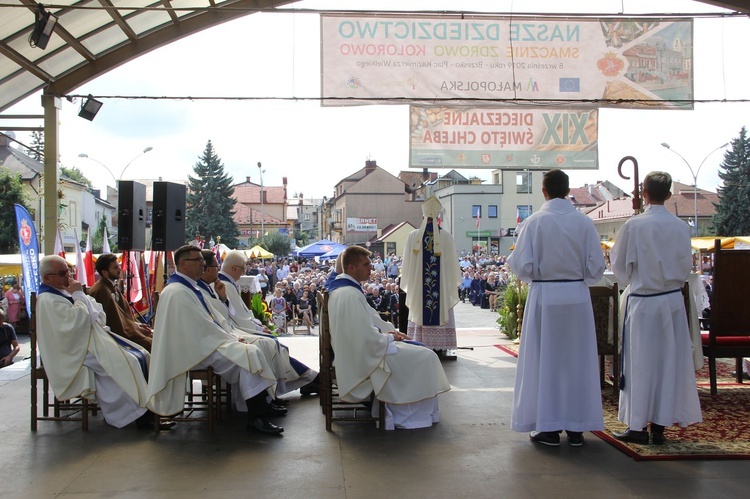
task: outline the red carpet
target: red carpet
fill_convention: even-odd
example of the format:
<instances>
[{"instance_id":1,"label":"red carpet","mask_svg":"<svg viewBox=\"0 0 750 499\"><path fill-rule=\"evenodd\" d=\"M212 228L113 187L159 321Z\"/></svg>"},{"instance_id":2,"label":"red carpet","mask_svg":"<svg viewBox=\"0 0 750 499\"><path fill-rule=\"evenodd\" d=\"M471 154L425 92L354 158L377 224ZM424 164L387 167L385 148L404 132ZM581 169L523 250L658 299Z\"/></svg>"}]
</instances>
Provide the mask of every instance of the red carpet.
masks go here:
<instances>
[{"instance_id":1,"label":"red carpet","mask_svg":"<svg viewBox=\"0 0 750 499\"><path fill-rule=\"evenodd\" d=\"M703 416L703 422L686 428L670 427L665 429L666 445L661 446L632 444L621 442L613 437L611 433L625 430L627 426L617 420L617 399L611 394L611 387L602 390L605 430L594 434L636 460L681 460L690 459L697 460L720 459L750 459L750 382L737 385L731 373L734 369L734 360L725 361L721 360L717 362L718 379L718 395L710 396L707 361L703 369L696 373L698 390ZM517 356L518 345L494 345L506 353Z\"/></svg>"}]
</instances>

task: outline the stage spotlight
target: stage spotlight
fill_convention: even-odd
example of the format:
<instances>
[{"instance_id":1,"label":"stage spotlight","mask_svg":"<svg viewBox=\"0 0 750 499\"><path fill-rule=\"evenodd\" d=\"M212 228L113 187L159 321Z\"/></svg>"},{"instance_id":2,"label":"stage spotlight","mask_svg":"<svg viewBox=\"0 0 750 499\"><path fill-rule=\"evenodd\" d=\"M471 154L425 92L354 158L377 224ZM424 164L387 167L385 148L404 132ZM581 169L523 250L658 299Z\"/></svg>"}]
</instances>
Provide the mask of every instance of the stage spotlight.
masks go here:
<instances>
[{"instance_id":1,"label":"stage spotlight","mask_svg":"<svg viewBox=\"0 0 750 499\"><path fill-rule=\"evenodd\" d=\"M103 103L95 99L94 99L92 95L89 95L83 103L78 114L79 116L88 120L92 121L99 111L103 104Z\"/></svg>"},{"instance_id":2,"label":"stage spotlight","mask_svg":"<svg viewBox=\"0 0 750 499\"><path fill-rule=\"evenodd\" d=\"M29 38L29 42L32 47L36 47L45 50L55 26L57 22L57 18L45 10L42 4L37 4L35 12L35 22L33 31Z\"/></svg>"}]
</instances>

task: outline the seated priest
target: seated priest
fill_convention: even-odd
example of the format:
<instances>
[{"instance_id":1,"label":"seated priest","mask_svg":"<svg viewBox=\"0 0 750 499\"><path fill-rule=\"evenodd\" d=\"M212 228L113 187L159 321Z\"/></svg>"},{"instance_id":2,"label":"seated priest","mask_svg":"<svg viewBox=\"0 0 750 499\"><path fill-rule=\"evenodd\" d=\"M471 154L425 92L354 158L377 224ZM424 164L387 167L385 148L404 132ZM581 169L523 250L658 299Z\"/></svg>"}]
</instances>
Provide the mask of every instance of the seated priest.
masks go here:
<instances>
[{"instance_id":1,"label":"seated priest","mask_svg":"<svg viewBox=\"0 0 750 499\"><path fill-rule=\"evenodd\" d=\"M367 400L373 395L378 400L386 403L386 429L402 428L406 429L428 427L439 421L437 394L450 390L450 386L436 353L431 349L404 343L405 335L393 330L393 325L381 319L376 311L369 306L359 283L370 279L371 265L369 251L359 246L349 246L342 255L342 271L330 285L328 307L332 347L334 351L338 389L342 400L352 402ZM373 403L373 412L378 409Z\"/></svg>"},{"instance_id":2,"label":"seated priest","mask_svg":"<svg viewBox=\"0 0 750 499\"><path fill-rule=\"evenodd\" d=\"M227 333L231 334L241 341L258 346L261 350L272 369L277 380L276 395L279 396L304 386L311 381L309 377L299 376L292 366L287 347L279 343L277 339L252 328L240 328L229 318L227 291L228 286L218 278L218 265L215 254L210 250L203 249L202 254L206 263L201 279L197 282L207 303L213 308L217 321ZM315 372L305 367L308 372ZM280 402L277 398L276 402Z\"/></svg>"},{"instance_id":3,"label":"seated priest","mask_svg":"<svg viewBox=\"0 0 750 499\"><path fill-rule=\"evenodd\" d=\"M36 304L38 346L45 370L56 397L61 400L83 397L96 401L109 425L121 428L136 420L139 427L150 427L154 417L145 409L148 396L146 377L149 361L148 352L136 344L111 332L105 323L105 315L100 305L83 293L81 283L70 277L68 265L64 259L54 254L42 258L39 269L42 279Z\"/></svg>"},{"instance_id":4,"label":"seated priest","mask_svg":"<svg viewBox=\"0 0 750 499\"><path fill-rule=\"evenodd\" d=\"M136 319L124 295L116 284L121 274L121 268L117 260L117 256L110 253L99 256L94 267L101 277L89 290L88 294L100 304L106 314L106 321L111 331L138 344L150 352L152 344L153 329Z\"/></svg>"},{"instance_id":5,"label":"seated priest","mask_svg":"<svg viewBox=\"0 0 750 499\"><path fill-rule=\"evenodd\" d=\"M152 362L148 388L149 399L154 411L162 415L175 414L183 410L187 372L192 369L212 367L214 371L232 386L232 393L239 411L248 411L247 430L272 436L283 432L283 428L271 422L268 417L284 415L286 411L278 410L269 404L276 382L272 370L257 346L242 342L225 331L218 323L219 318L205 300L197 282L203 273L205 262L199 247L185 245L173 252L176 271L170 278L160 297L155 323L152 352Z\"/></svg>"},{"instance_id":6,"label":"seated priest","mask_svg":"<svg viewBox=\"0 0 750 499\"><path fill-rule=\"evenodd\" d=\"M218 274L218 279L225 283L227 300L228 300L227 312L231 321L238 327L248 332L256 334L268 333L268 331L245 304L240 294L238 283L241 276L247 259L243 253L235 250L228 253L222 263L221 270ZM284 349L297 376L298 381L294 382L291 378L286 381L286 392L300 387L301 394L308 395L319 393L318 380L318 373L289 355L288 347L281 345L279 346Z\"/></svg>"}]
</instances>

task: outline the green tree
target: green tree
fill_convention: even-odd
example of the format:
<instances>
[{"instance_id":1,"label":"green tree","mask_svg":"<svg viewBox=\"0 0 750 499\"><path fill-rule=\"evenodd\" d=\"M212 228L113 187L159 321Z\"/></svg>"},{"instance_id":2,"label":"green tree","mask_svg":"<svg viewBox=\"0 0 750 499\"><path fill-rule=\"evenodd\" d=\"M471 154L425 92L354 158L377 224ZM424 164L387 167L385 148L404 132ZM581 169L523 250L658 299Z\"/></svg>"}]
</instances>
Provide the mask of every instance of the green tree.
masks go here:
<instances>
[{"instance_id":1,"label":"green tree","mask_svg":"<svg viewBox=\"0 0 750 499\"><path fill-rule=\"evenodd\" d=\"M197 233L205 237L207 242L220 236L223 243L234 249L238 244L239 231L233 217L236 200L233 196L234 190L232 185L233 179L226 174L222 163L209 140L201 157L194 167L195 177L189 176L189 192L186 199L186 239L192 239Z\"/></svg>"},{"instance_id":2,"label":"green tree","mask_svg":"<svg viewBox=\"0 0 750 499\"><path fill-rule=\"evenodd\" d=\"M288 236L282 234L277 231L276 232L272 232L264 238L264 243L260 245L276 256L287 256L291 250L291 241Z\"/></svg>"},{"instance_id":3,"label":"green tree","mask_svg":"<svg viewBox=\"0 0 750 499\"><path fill-rule=\"evenodd\" d=\"M44 141L44 133L41 131L33 131L31 138L31 147L26 150L27 155L39 162L43 162Z\"/></svg>"},{"instance_id":4,"label":"green tree","mask_svg":"<svg viewBox=\"0 0 750 499\"><path fill-rule=\"evenodd\" d=\"M79 183L84 185L90 188L92 187L92 183L83 173L79 168L75 166L70 168L62 166L61 169L61 174L66 176L72 180Z\"/></svg>"},{"instance_id":5,"label":"green tree","mask_svg":"<svg viewBox=\"0 0 750 499\"><path fill-rule=\"evenodd\" d=\"M713 220L716 236L736 236L750 234L750 139L747 135L746 128L742 127L739 136L731 141L732 150L726 152L718 174L724 184L718 190L719 203L713 205L717 208Z\"/></svg>"},{"instance_id":6,"label":"green tree","mask_svg":"<svg viewBox=\"0 0 750 499\"><path fill-rule=\"evenodd\" d=\"M107 218L104 214L99 223L95 232L92 237L92 251L98 254L103 252L103 245L104 230L107 226ZM110 250L114 253L118 252L117 242L111 236L108 230L108 235Z\"/></svg>"},{"instance_id":7,"label":"green tree","mask_svg":"<svg viewBox=\"0 0 750 499\"><path fill-rule=\"evenodd\" d=\"M298 246L302 247L308 245L309 243L309 234L306 232L299 230L295 230L294 236Z\"/></svg>"},{"instance_id":8,"label":"green tree","mask_svg":"<svg viewBox=\"0 0 750 499\"><path fill-rule=\"evenodd\" d=\"M0 253L6 254L19 252L18 241L18 233L15 215L14 204L20 204L28 209L25 197L23 191L22 183L20 174L13 174L6 168L0 167Z\"/></svg>"}]
</instances>

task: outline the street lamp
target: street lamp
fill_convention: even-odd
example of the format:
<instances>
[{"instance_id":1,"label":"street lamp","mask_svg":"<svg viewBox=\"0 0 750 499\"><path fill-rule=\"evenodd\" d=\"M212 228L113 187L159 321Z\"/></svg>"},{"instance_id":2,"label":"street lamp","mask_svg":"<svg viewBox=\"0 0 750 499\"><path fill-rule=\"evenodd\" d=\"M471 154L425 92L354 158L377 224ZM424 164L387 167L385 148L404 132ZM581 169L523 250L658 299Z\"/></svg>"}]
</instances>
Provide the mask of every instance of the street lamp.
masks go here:
<instances>
[{"instance_id":1,"label":"street lamp","mask_svg":"<svg viewBox=\"0 0 750 499\"><path fill-rule=\"evenodd\" d=\"M265 170L262 170L262 166L261 162L258 162L257 165L259 169L260 174L261 192L260 190L261 213L261 242L264 242L264 196L263 177L262 175Z\"/></svg>"},{"instance_id":2,"label":"street lamp","mask_svg":"<svg viewBox=\"0 0 750 499\"><path fill-rule=\"evenodd\" d=\"M668 143L664 142L660 145L666 148L680 157L688 167L694 180L694 218L695 232L696 236L700 236L698 220L697 195L697 180L700 170L707 159L715 152L728 146L730 144L726 143L716 148L709 152L700 164L697 170L693 171L693 169L687 160L680 154L676 151L672 149Z\"/></svg>"},{"instance_id":3,"label":"street lamp","mask_svg":"<svg viewBox=\"0 0 750 499\"><path fill-rule=\"evenodd\" d=\"M113 173L105 164L98 160L89 156L89 155L85 153L81 153L77 156L81 158L86 158L99 164L111 175L115 183L115 187L117 187L118 180L122 180L124 174L127 169L136 159L154 149L149 146L144 149L143 152L137 155L132 159L128 162L121 172L119 178L115 177Z\"/></svg>"}]
</instances>

